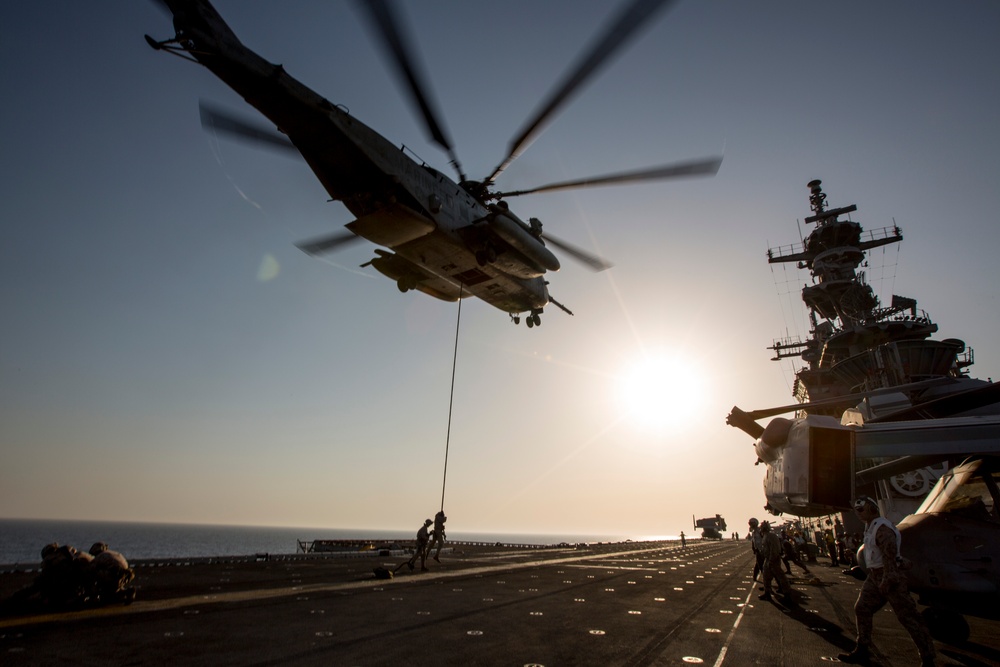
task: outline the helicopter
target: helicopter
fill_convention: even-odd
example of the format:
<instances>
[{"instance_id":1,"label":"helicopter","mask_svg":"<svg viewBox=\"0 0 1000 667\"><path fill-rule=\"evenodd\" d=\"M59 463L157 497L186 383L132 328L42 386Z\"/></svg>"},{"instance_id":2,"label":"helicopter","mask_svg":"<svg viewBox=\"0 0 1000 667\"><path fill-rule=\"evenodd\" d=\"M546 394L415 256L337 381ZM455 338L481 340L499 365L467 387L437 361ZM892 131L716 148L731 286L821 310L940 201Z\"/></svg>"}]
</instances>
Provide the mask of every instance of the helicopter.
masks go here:
<instances>
[{"instance_id":1,"label":"helicopter","mask_svg":"<svg viewBox=\"0 0 1000 667\"><path fill-rule=\"evenodd\" d=\"M415 290L450 303L473 296L504 312L518 325L523 314L528 328L539 326L544 307L551 303L572 316L573 312L549 295L546 275L560 269L560 261L549 245L597 272L611 267L610 263L544 231L538 218L522 219L509 209L508 197L576 188L715 174L721 166L720 156L503 192L495 188L496 179L527 147L571 95L657 11L670 3L666 0L633 0L610 21L607 28L511 141L508 153L487 177L475 181L464 173L393 7L387 0L362 0L357 3L381 43L434 143L446 152L458 181L414 158L350 114L243 45L208 0L156 0L173 15L174 37L162 40L144 35L151 48L203 65L265 116L277 129L246 121L204 100L200 105L202 125L209 130L293 153L304 159L333 201L341 201L355 218L339 232L295 244L310 256L335 251L350 241L365 239L376 245L375 257L364 263L394 281L401 292Z\"/></svg>"},{"instance_id":2,"label":"helicopter","mask_svg":"<svg viewBox=\"0 0 1000 667\"><path fill-rule=\"evenodd\" d=\"M926 607L921 613L932 635L945 642L967 641L970 631L964 615L1000 620L1000 432L1000 416L981 412L1000 398L1000 384L990 384L902 410L866 421L866 409L847 408L840 419L827 415L809 414L793 419L775 417L764 427L752 428L754 413L742 413L741 430L758 433L754 445L759 461L767 465L764 483L767 511L777 515L786 513L802 517L818 517L845 512L845 522L858 520L847 512L855 495L864 493L878 499L881 514L895 521L902 536L903 554L914 566L906 571L909 588ZM894 499L886 482L895 476L941 464L946 468L914 512L900 511L898 499ZM963 410L961 415L947 416L950 412L978 404L978 408ZM921 410L931 418L913 418Z\"/></svg>"},{"instance_id":3,"label":"helicopter","mask_svg":"<svg viewBox=\"0 0 1000 667\"><path fill-rule=\"evenodd\" d=\"M939 479L918 510L897 524L907 550L905 554L914 566L906 572L910 589L916 593L920 603L929 606L922 614L931 631L941 639L956 642L967 641L970 630L962 614L993 619L1000 619L1000 528L1000 457L992 456L971 457L948 471Z\"/></svg>"}]
</instances>

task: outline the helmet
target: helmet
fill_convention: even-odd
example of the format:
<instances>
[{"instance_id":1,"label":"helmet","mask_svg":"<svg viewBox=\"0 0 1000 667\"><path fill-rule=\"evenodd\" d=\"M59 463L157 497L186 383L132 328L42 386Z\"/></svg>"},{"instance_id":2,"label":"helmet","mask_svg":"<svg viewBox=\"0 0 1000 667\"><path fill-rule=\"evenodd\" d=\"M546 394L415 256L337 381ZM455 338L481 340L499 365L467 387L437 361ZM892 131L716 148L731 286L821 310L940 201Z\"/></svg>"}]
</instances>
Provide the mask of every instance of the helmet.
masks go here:
<instances>
[{"instance_id":1,"label":"helmet","mask_svg":"<svg viewBox=\"0 0 1000 667\"><path fill-rule=\"evenodd\" d=\"M878 506L877 502L869 496L863 495L856 498L853 503L854 510L858 512L862 511L866 505L870 505L877 510Z\"/></svg>"},{"instance_id":2,"label":"helmet","mask_svg":"<svg viewBox=\"0 0 1000 667\"><path fill-rule=\"evenodd\" d=\"M763 521L760 525L760 529L764 532L770 532L771 526L770 528L770 523L767 521Z\"/></svg>"},{"instance_id":3,"label":"helmet","mask_svg":"<svg viewBox=\"0 0 1000 667\"><path fill-rule=\"evenodd\" d=\"M753 517L749 519L748 524L751 526L755 527L759 524L757 519Z\"/></svg>"}]
</instances>

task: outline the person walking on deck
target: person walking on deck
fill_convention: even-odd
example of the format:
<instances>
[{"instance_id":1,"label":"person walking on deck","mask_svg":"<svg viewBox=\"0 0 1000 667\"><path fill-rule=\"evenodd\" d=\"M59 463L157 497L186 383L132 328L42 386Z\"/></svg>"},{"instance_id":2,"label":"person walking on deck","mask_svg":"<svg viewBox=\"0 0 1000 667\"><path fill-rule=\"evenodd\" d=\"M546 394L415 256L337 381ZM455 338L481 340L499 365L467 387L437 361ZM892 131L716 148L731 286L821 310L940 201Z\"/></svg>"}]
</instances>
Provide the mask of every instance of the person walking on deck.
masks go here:
<instances>
[{"instance_id":1,"label":"person walking on deck","mask_svg":"<svg viewBox=\"0 0 1000 667\"><path fill-rule=\"evenodd\" d=\"M874 614L888 602L900 622L913 639L919 654L922 667L933 667L935 663L935 650L932 639L909 592L905 574L901 569L906 563L900 555L901 535L891 521L881 516L879 508L875 500L867 496L860 496L854 502L853 507L856 514L866 525L861 556L867 565L868 572L855 606L857 634L857 642L853 651L837 656L841 662L856 664L869 664Z\"/></svg>"},{"instance_id":2,"label":"person walking on deck","mask_svg":"<svg viewBox=\"0 0 1000 667\"><path fill-rule=\"evenodd\" d=\"M787 602L792 602L791 588L782 567L783 550L778 536L772 531L768 520L760 524L759 530L761 535L763 562L762 568L764 593L758 597L762 600L770 601L772 597L771 583L772 579L776 580L779 589L779 593Z\"/></svg>"},{"instance_id":3,"label":"person walking on deck","mask_svg":"<svg viewBox=\"0 0 1000 667\"><path fill-rule=\"evenodd\" d=\"M758 519L751 517L748 522L749 529L748 538L751 542L752 550L755 556L755 563L752 578L756 583L758 575L762 572L764 563L763 556L763 548Z\"/></svg>"}]
</instances>

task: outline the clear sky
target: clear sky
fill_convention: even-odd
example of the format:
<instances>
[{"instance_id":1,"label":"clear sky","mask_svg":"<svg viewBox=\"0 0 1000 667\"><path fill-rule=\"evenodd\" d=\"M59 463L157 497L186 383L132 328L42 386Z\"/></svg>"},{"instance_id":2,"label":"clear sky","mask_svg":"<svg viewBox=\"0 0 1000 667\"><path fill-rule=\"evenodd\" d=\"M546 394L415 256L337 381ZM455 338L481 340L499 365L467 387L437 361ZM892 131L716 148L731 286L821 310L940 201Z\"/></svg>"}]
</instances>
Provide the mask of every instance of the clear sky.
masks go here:
<instances>
[{"instance_id":1,"label":"clear sky","mask_svg":"<svg viewBox=\"0 0 1000 667\"><path fill-rule=\"evenodd\" d=\"M480 301L463 302L445 503L452 531L656 535L691 530L691 516L723 515L737 531L763 509L762 476L747 436L724 423L730 407L761 408L790 402L791 368L769 361L772 339L808 332L797 292L807 276L766 264L767 247L798 242L809 212L807 181L821 178L832 206L859 205L854 218L870 229L900 224L906 241L887 249L871 279L878 294L914 296L947 336L961 338L976 350L974 376L1000 377L996 188L1000 150L1000 3L743 1L683 2L657 17L618 59L609 64L499 180L508 189L725 153L718 177L522 197L510 203L521 218L540 217L550 232L613 260L615 268L596 275L566 260L549 289L575 316L548 307L541 328L529 329ZM0 138L0 517L163 521L411 530L440 507L457 307L414 292L405 294L364 264L375 246L359 243L320 262L292 245L350 222L302 162L211 137L198 124L200 97L255 118L256 113L205 69L149 49L142 36L172 37L171 21L151 2L65 2L2 3ZM613 11L611 2L512 0L506 3L423 0L403 5L464 168L482 178L495 166L522 123ZM332 1L243 2L220 0L215 5L244 43L373 128L446 172L446 156L429 143L351 4ZM635 367L666 368L651 406L629 397L627 378Z\"/></svg>"}]
</instances>

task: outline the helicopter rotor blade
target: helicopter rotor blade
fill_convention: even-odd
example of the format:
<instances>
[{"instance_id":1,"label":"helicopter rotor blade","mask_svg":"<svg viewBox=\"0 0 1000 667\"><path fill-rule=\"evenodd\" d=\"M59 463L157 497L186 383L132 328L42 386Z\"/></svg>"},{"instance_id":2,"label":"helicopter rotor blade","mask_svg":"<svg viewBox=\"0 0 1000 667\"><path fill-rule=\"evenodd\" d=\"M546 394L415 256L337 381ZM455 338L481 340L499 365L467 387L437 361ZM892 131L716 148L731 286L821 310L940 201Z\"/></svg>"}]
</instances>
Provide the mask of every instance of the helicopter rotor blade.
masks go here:
<instances>
[{"instance_id":1,"label":"helicopter rotor blade","mask_svg":"<svg viewBox=\"0 0 1000 667\"><path fill-rule=\"evenodd\" d=\"M398 13L391 5L391 0L359 0L355 3L364 10L390 61L395 65L397 76L404 81L411 97L411 102L419 108L425 124L435 142L448 153L450 161L462 181L467 180L459 163L452 144L445 131L427 91L429 90L418 67L418 60L414 57L405 33L397 20Z\"/></svg>"},{"instance_id":2,"label":"helicopter rotor blade","mask_svg":"<svg viewBox=\"0 0 1000 667\"><path fill-rule=\"evenodd\" d=\"M542 236L545 240L565 253L594 271L599 272L610 268L614 265L606 260L581 249L581 248L543 232Z\"/></svg>"},{"instance_id":3,"label":"helicopter rotor blade","mask_svg":"<svg viewBox=\"0 0 1000 667\"><path fill-rule=\"evenodd\" d=\"M536 193L614 184L624 184L691 176L714 175L718 172L722 162L722 157L695 161L606 175L549 184L525 190L497 193L496 197L510 197Z\"/></svg>"},{"instance_id":4,"label":"helicopter rotor blade","mask_svg":"<svg viewBox=\"0 0 1000 667\"><path fill-rule=\"evenodd\" d=\"M201 99L199 105L202 127L208 131L215 131L253 142L272 149L277 149L283 152L291 152L300 157L302 157L298 150L285 135L262 125L256 125L239 119L225 111L214 107Z\"/></svg>"},{"instance_id":5,"label":"helicopter rotor blade","mask_svg":"<svg viewBox=\"0 0 1000 667\"><path fill-rule=\"evenodd\" d=\"M295 245L300 249L306 253L314 256L329 252L339 248L352 242L362 240L360 237L349 231L340 231L329 235L298 243Z\"/></svg>"},{"instance_id":6,"label":"helicopter rotor blade","mask_svg":"<svg viewBox=\"0 0 1000 667\"><path fill-rule=\"evenodd\" d=\"M159 9L167 14L167 15L172 17L172 12L169 6L165 0L151 0L152 4L156 5Z\"/></svg>"},{"instance_id":7,"label":"helicopter rotor blade","mask_svg":"<svg viewBox=\"0 0 1000 667\"><path fill-rule=\"evenodd\" d=\"M564 79L547 100L525 124L519 134L510 142L508 154L487 179L486 183L492 183L501 172L515 160L540 132L542 127L567 99L578 89L644 24L649 21L655 12L675 0L634 0L617 17L607 30Z\"/></svg>"}]
</instances>

